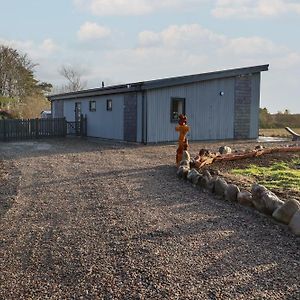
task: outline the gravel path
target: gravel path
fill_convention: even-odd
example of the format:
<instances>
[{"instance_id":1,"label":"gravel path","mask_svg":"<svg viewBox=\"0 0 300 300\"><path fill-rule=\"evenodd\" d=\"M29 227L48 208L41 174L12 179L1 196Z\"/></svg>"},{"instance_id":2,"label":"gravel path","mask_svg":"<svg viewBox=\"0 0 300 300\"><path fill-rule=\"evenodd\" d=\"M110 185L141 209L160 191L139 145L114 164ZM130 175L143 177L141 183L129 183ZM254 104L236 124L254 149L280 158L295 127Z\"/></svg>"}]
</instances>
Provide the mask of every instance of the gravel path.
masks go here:
<instances>
[{"instance_id":1,"label":"gravel path","mask_svg":"<svg viewBox=\"0 0 300 300\"><path fill-rule=\"evenodd\" d=\"M0 159L5 157L5 164L9 169L7 178L16 178L17 174L21 176L14 203L0 217L0 299L281 299L300 299L300 239L292 235L286 228L251 210L232 203L227 203L200 192L187 183L176 178L174 164L176 145L154 146L139 146L89 142L72 139L34 142L0 144ZM192 150L196 153L204 145L192 144ZM7 197L1 193L0 201Z\"/></svg>"}]
</instances>

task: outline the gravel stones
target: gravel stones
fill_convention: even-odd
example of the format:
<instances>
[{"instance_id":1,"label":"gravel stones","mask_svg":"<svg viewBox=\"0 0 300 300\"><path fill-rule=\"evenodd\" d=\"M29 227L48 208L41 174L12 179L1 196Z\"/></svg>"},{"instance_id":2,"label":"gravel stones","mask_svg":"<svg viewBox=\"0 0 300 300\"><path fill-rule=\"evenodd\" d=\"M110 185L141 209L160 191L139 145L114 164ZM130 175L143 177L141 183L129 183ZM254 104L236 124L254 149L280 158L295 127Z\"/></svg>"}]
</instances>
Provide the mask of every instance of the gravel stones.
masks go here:
<instances>
[{"instance_id":1,"label":"gravel stones","mask_svg":"<svg viewBox=\"0 0 300 300\"><path fill-rule=\"evenodd\" d=\"M0 299L10 300L37 299L111 299L115 300L152 299L158 300L171 299L203 300L216 299L299 299L299 241L282 226L271 226L272 222L253 211L218 200L208 193L201 193L175 176L173 148L168 145L143 146L101 141L93 142L73 139L50 139L51 149L37 152L25 143L15 149L13 143L0 143L0 155L8 148L8 162L16 165L22 176L17 199L0 221ZM199 149L208 146L195 143L190 146ZM43 144L42 140L36 143Z\"/></svg>"},{"instance_id":2,"label":"gravel stones","mask_svg":"<svg viewBox=\"0 0 300 300\"><path fill-rule=\"evenodd\" d=\"M287 224L289 224L293 216L296 212L300 210L300 203L296 200L292 199L287 201L273 212L272 217L278 221Z\"/></svg>"}]
</instances>

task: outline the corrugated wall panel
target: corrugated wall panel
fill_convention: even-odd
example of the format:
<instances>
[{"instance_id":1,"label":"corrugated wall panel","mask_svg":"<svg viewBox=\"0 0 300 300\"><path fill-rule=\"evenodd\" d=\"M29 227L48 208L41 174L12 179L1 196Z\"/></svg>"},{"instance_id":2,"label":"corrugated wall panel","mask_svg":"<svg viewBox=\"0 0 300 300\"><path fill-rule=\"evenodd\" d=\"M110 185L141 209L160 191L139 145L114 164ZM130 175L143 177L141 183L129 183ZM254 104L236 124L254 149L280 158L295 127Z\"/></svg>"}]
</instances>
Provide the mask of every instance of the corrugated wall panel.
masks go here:
<instances>
[{"instance_id":1,"label":"corrugated wall panel","mask_svg":"<svg viewBox=\"0 0 300 300\"><path fill-rule=\"evenodd\" d=\"M178 139L178 133L174 132L177 124L170 121L170 105L172 97L181 97L186 99L186 113L188 117L188 123L191 127L191 131L189 134L189 140L202 140L225 139L233 138L234 101L234 78L223 79L208 81L175 87L147 91L148 137L148 142L174 141ZM224 92L224 96L220 96L220 91Z\"/></svg>"},{"instance_id":2,"label":"corrugated wall panel","mask_svg":"<svg viewBox=\"0 0 300 300\"><path fill-rule=\"evenodd\" d=\"M142 123L143 119L142 113L143 101L142 94L141 92L137 94L137 142L142 142L142 127L143 127Z\"/></svg>"},{"instance_id":3,"label":"corrugated wall panel","mask_svg":"<svg viewBox=\"0 0 300 300\"><path fill-rule=\"evenodd\" d=\"M259 130L259 117L260 97L260 91L261 73L254 73L252 77L252 91L251 108L251 112L250 133L250 137L248 138L253 139L258 138Z\"/></svg>"},{"instance_id":4,"label":"corrugated wall panel","mask_svg":"<svg viewBox=\"0 0 300 300\"><path fill-rule=\"evenodd\" d=\"M68 121L74 121L75 117L75 113L74 111L76 102L82 102L82 114L87 116L87 135L91 137L97 137L110 139L123 140L124 130L123 132L124 124L124 117L123 113L124 107L124 95L120 94L119 95L101 96L94 97L90 97L86 99L68 100L64 101L64 112L65 116ZM96 101L96 111L94 112L89 111L89 101ZM112 111L106 111L106 103L107 99L112 99Z\"/></svg>"}]
</instances>

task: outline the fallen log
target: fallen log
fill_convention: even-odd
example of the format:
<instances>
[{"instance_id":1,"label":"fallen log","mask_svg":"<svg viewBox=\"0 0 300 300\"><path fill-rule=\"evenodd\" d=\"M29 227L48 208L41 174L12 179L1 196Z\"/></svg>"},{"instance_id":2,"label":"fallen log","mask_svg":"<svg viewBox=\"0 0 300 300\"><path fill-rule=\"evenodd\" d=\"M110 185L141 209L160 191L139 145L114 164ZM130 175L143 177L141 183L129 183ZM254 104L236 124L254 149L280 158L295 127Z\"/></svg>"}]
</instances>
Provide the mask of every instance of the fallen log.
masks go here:
<instances>
[{"instance_id":1,"label":"fallen log","mask_svg":"<svg viewBox=\"0 0 300 300\"><path fill-rule=\"evenodd\" d=\"M261 149L251 151L251 152L244 153L222 154L224 155L218 154L209 154L209 156L204 156L206 155L199 156L199 155L194 159L194 163L195 167L199 169L207 165L211 165L212 164L216 161L232 161L250 158L253 158L268 154L277 153L299 152L300 152L300 147L279 147L275 148Z\"/></svg>"}]
</instances>

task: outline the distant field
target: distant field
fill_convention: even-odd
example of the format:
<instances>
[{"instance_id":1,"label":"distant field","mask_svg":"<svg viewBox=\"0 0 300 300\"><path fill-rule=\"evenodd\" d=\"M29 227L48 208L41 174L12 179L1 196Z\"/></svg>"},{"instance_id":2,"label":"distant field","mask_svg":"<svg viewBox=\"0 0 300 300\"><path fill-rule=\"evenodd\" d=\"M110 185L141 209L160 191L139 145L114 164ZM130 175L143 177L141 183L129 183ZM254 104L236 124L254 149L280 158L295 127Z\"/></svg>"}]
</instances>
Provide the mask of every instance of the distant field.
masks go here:
<instances>
[{"instance_id":1,"label":"distant field","mask_svg":"<svg viewBox=\"0 0 300 300\"><path fill-rule=\"evenodd\" d=\"M260 136L277 137L291 137L291 133L290 135L284 128L280 128L276 129L261 129L259 130L259 134ZM296 133L300 133L300 128L292 128Z\"/></svg>"}]
</instances>

